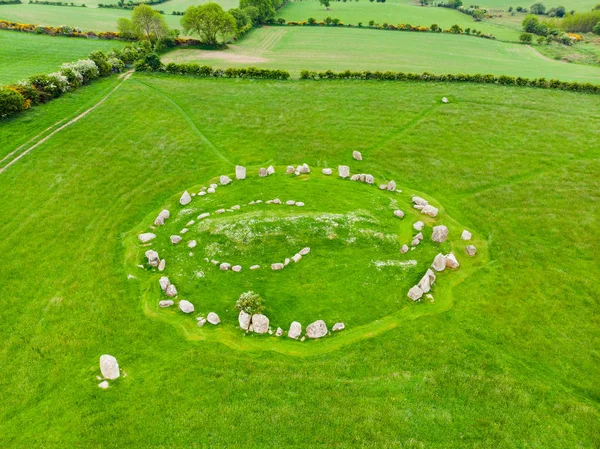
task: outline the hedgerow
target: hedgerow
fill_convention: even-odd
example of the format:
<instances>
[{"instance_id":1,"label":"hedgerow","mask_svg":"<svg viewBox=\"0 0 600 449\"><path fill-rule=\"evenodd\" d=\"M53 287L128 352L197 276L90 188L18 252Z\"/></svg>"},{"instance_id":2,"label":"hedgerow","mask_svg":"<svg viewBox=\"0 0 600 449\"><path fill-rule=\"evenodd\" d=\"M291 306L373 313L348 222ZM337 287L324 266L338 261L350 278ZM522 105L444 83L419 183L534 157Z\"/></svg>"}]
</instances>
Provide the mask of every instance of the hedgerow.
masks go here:
<instances>
[{"instance_id":1,"label":"hedgerow","mask_svg":"<svg viewBox=\"0 0 600 449\"><path fill-rule=\"evenodd\" d=\"M290 77L290 73L284 70L270 69L263 69L254 67L244 68L213 69L212 67L206 65L202 66L194 63L178 64L171 62L157 70L171 74L190 75L201 77L226 78L270 79L275 80L288 80ZM136 66L136 70L144 71L145 70L151 70L147 67L140 67Z\"/></svg>"}]
</instances>

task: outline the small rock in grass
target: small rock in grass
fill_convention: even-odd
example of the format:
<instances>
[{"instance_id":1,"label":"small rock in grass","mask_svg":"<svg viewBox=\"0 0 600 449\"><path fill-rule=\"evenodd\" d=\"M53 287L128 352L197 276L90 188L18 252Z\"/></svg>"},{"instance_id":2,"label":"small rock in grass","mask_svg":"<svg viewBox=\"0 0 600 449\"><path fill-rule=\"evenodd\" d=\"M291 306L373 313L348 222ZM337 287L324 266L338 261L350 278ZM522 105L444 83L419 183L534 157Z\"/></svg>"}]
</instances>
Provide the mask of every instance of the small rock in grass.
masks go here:
<instances>
[{"instance_id":1,"label":"small rock in grass","mask_svg":"<svg viewBox=\"0 0 600 449\"><path fill-rule=\"evenodd\" d=\"M246 330L248 330L250 325L251 319L251 315L242 310L239 314L238 317L238 321L241 329Z\"/></svg>"},{"instance_id":2,"label":"small rock in grass","mask_svg":"<svg viewBox=\"0 0 600 449\"><path fill-rule=\"evenodd\" d=\"M414 238L416 239L423 240L424 236L423 236L422 232L418 232L420 233L416 234Z\"/></svg>"},{"instance_id":3,"label":"small rock in grass","mask_svg":"<svg viewBox=\"0 0 600 449\"><path fill-rule=\"evenodd\" d=\"M209 215L210 217L210 213L206 212L207 213L203 213L199 215L198 215L197 219L200 220L208 217Z\"/></svg>"},{"instance_id":4,"label":"small rock in grass","mask_svg":"<svg viewBox=\"0 0 600 449\"><path fill-rule=\"evenodd\" d=\"M428 293L430 290L436 279L434 272L430 269L429 268L423 277L418 284L418 288L420 288L421 289L423 293Z\"/></svg>"},{"instance_id":5,"label":"small rock in grass","mask_svg":"<svg viewBox=\"0 0 600 449\"><path fill-rule=\"evenodd\" d=\"M379 189L382 190L387 190L387 184L381 184L380 186L379 184Z\"/></svg>"},{"instance_id":6,"label":"small rock in grass","mask_svg":"<svg viewBox=\"0 0 600 449\"><path fill-rule=\"evenodd\" d=\"M307 326L306 331L306 336L313 339L320 338L327 335L328 330L326 324L323 320L317 320Z\"/></svg>"},{"instance_id":7,"label":"small rock in grass","mask_svg":"<svg viewBox=\"0 0 600 449\"><path fill-rule=\"evenodd\" d=\"M423 295L423 291L418 286L414 286L409 290L408 295L408 297L414 301L416 301L420 299Z\"/></svg>"},{"instance_id":8,"label":"small rock in grass","mask_svg":"<svg viewBox=\"0 0 600 449\"><path fill-rule=\"evenodd\" d=\"M225 213L225 209L222 208L215 211L216 214L221 214Z\"/></svg>"},{"instance_id":9,"label":"small rock in grass","mask_svg":"<svg viewBox=\"0 0 600 449\"><path fill-rule=\"evenodd\" d=\"M272 175L271 174L275 173L275 169L274 168L271 164L267 169L267 171L268 175Z\"/></svg>"},{"instance_id":10,"label":"small rock in grass","mask_svg":"<svg viewBox=\"0 0 600 449\"><path fill-rule=\"evenodd\" d=\"M436 255L432 264L432 266L434 270L439 272L443 271L446 267L446 257L442 254L440 253Z\"/></svg>"},{"instance_id":11,"label":"small rock in grass","mask_svg":"<svg viewBox=\"0 0 600 449\"><path fill-rule=\"evenodd\" d=\"M184 234L188 232L189 231L188 228L184 228L179 232L182 234Z\"/></svg>"},{"instance_id":12,"label":"small rock in grass","mask_svg":"<svg viewBox=\"0 0 600 449\"><path fill-rule=\"evenodd\" d=\"M295 172L295 168L292 166L288 166L286 172L288 174L293 174Z\"/></svg>"},{"instance_id":13,"label":"small rock in grass","mask_svg":"<svg viewBox=\"0 0 600 449\"><path fill-rule=\"evenodd\" d=\"M291 258L295 263L299 262L302 257L303 256L298 253L296 254Z\"/></svg>"},{"instance_id":14,"label":"small rock in grass","mask_svg":"<svg viewBox=\"0 0 600 449\"><path fill-rule=\"evenodd\" d=\"M295 201L293 200L288 200L287 202L286 200L286 205L293 206L295 205Z\"/></svg>"},{"instance_id":15,"label":"small rock in grass","mask_svg":"<svg viewBox=\"0 0 600 449\"><path fill-rule=\"evenodd\" d=\"M181 300L179 303L179 307L182 312L188 314L194 312L194 305L190 302L186 300Z\"/></svg>"},{"instance_id":16,"label":"small rock in grass","mask_svg":"<svg viewBox=\"0 0 600 449\"><path fill-rule=\"evenodd\" d=\"M252 265L250 268L250 270L254 270L252 271L260 269L260 265Z\"/></svg>"},{"instance_id":17,"label":"small rock in grass","mask_svg":"<svg viewBox=\"0 0 600 449\"><path fill-rule=\"evenodd\" d=\"M360 182L365 182L366 178L366 174L360 174L359 177Z\"/></svg>"},{"instance_id":18,"label":"small rock in grass","mask_svg":"<svg viewBox=\"0 0 600 449\"><path fill-rule=\"evenodd\" d=\"M102 389L107 389L109 387L109 383L107 381L103 381L98 384L98 387Z\"/></svg>"},{"instance_id":19,"label":"small rock in grass","mask_svg":"<svg viewBox=\"0 0 600 449\"><path fill-rule=\"evenodd\" d=\"M468 245L465 249L466 253L471 257L473 257L475 256L477 251L475 246L473 245Z\"/></svg>"},{"instance_id":20,"label":"small rock in grass","mask_svg":"<svg viewBox=\"0 0 600 449\"><path fill-rule=\"evenodd\" d=\"M296 201L295 206L299 207L303 207L304 206L304 202L297 202Z\"/></svg>"},{"instance_id":21,"label":"small rock in grass","mask_svg":"<svg viewBox=\"0 0 600 449\"><path fill-rule=\"evenodd\" d=\"M300 255L304 256L310 253L310 248L308 247L304 247L306 248L301 249L299 252Z\"/></svg>"},{"instance_id":22,"label":"small rock in grass","mask_svg":"<svg viewBox=\"0 0 600 449\"><path fill-rule=\"evenodd\" d=\"M390 191L395 191L396 189L396 184L394 180L392 180L388 182L387 186L387 190Z\"/></svg>"},{"instance_id":23,"label":"small rock in grass","mask_svg":"<svg viewBox=\"0 0 600 449\"><path fill-rule=\"evenodd\" d=\"M353 153L352 155L354 159L358 161L362 161L363 160L362 155L359 151L353 151Z\"/></svg>"},{"instance_id":24,"label":"small rock in grass","mask_svg":"<svg viewBox=\"0 0 600 449\"><path fill-rule=\"evenodd\" d=\"M409 248L406 244L403 244L400 250L401 253L403 254L407 252L408 252Z\"/></svg>"},{"instance_id":25,"label":"small rock in grass","mask_svg":"<svg viewBox=\"0 0 600 449\"><path fill-rule=\"evenodd\" d=\"M446 104L450 102L449 101L446 97L443 97L441 101Z\"/></svg>"},{"instance_id":26,"label":"small rock in grass","mask_svg":"<svg viewBox=\"0 0 600 449\"><path fill-rule=\"evenodd\" d=\"M143 233L138 235L138 239L143 243L146 243L156 238L156 235L152 233Z\"/></svg>"},{"instance_id":27,"label":"small rock in grass","mask_svg":"<svg viewBox=\"0 0 600 449\"><path fill-rule=\"evenodd\" d=\"M428 206L424 206L421 210L421 213L428 215L432 217L436 217L438 213L438 209L435 207L431 205L426 205Z\"/></svg>"},{"instance_id":28,"label":"small rock in grass","mask_svg":"<svg viewBox=\"0 0 600 449\"><path fill-rule=\"evenodd\" d=\"M449 231L447 227L443 225L433 227L432 240L437 243L441 243L445 242L448 236Z\"/></svg>"},{"instance_id":29,"label":"small rock in grass","mask_svg":"<svg viewBox=\"0 0 600 449\"><path fill-rule=\"evenodd\" d=\"M231 267L232 266L228 263L224 262L219 265L220 270L224 271L228 271Z\"/></svg>"},{"instance_id":30,"label":"small rock in grass","mask_svg":"<svg viewBox=\"0 0 600 449\"><path fill-rule=\"evenodd\" d=\"M274 271L280 270L284 268L284 264L282 263L275 263L271 265L272 270L276 270Z\"/></svg>"},{"instance_id":31,"label":"small rock in grass","mask_svg":"<svg viewBox=\"0 0 600 449\"><path fill-rule=\"evenodd\" d=\"M177 244L181 242L182 241L182 237L178 235L173 235L171 236L170 237L170 242L173 244Z\"/></svg>"},{"instance_id":32,"label":"small rock in grass","mask_svg":"<svg viewBox=\"0 0 600 449\"><path fill-rule=\"evenodd\" d=\"M203 318L199 318L197 322L197 326L200 327L204 326L204 325L207 321L207 320Z\"/></svg>"},{"instance_id":33,"label":"small rock in grass","mask_svg":"<svg viewBox=\"0 0 600 449\"><path fill-rule=\"evenodd\" d=\"M174 303L174 301L172 300L162 300L160 301L159 302L159 307L163 308L167 308L172 306Z\"/></svg>"},{"instance_id":34,"label":"small rock in grass","mask_svg":"<svg viewBox=\"0 0 600 449\"><path fill-rule=\"evenodd\" d=\"M336 322L332 328L332 331L340 331L345 329L345 326L343 322L338 322L337 324Z\"/></svg>"},{"instance_id":35,"label":"small rock in grass","mask_svg":"<svg viewBox=\"0 0 600 449\"><path fill-rule=\"evenodd\" d=\"M165 209L166 210L162 210L157 217L154 222L155 225L160 226L164 225L165 220L169 218L170 217L170 213L169 211Z\"/></svg>"},{"instance_id":36,"label":"small rock in grass","mask_svg":"<svg viewBox=\"0 0 600 449\"><path fill-rule=\"evenodd\" d=\"M194 220L190 220L187 224L186 222L186 227L188 226L192 226L195 222Z\"/></svg>"},{"instance_id":37,"label":"small rock in grass","mask_svg":"<svg viewBox=\"0 0 600 449\"><path fill-rule=\"evenodd\" d=\"M211 187L207 189L207 193L210 194L212 194L216 192L216 189L212 187Z\"/></svg>"},{"instance_id":38,"label":"small rock in grass","mask_svg":"<svg viewBox=\"0 0 600 449\"><path fill-rule=\"evenodd\" d=\"M472 235L469 231L465 230L464 229L461 235L461 239L466 241L471 240L472 236Z\"/></svg>"},{"instance_id":39,"label":"small rock in grass","mask_svg":"<svg viewBox=\"0 0 600 449\"><path fill-rule=\"evenodd\" d=\"M278 327L275 333L275 336L280 337L282 334L283 336L283 329L279 327Z\"/></svg>"},{"instance_id":40,"label":"small rock in grass","mask_svg":"<svg viewBox=\"0 0 600 449\"><path fill-rule=\"evenodd\" d=\"M349 166L341 165L339 166L338 167L338 173L340 177L344 178L348 178L350 175L350 170Z\"/></svg>"},{"instance_id":41,"label":"small rock in grass","mask_svg":"<svg viewBox=\"0 0 600 449\"><path fill-rule=\"evenodd\" d=\"M350 177L351 182L352 181L359 181L360 179L360 174L355 174Z\"/></svg>"},{"instance_id":42,"label":"small rock in grass","mask_svg":"<svg viewBox=\"0 0 600 449\"><path fill-rule=\"evenodd\" d=\"M240 210L241 206L239 205L235 205L230 208L233 210Z\"/></svg>"},{"instance_id":43,"label":"small rock in grass","mask_svg":"<svg viewBox=\"0 0 600 449\"><path fill-rule=\"evenodd\" d=\"M170 297L174 297L177 296L177 290L174 284L169 284L165 291L165 294Z\"/></svg>"},{"instance_id":44,"label":"small rock in grass","mask_svg":"<svg viewBox=\"0 0 600 449\"><path fill-rule=\"evenodd\" d=\"M268 174L267 169L263 168L260 168L258 173L259 177L264 177L268 176Z\"/></svg>"},{"instance_id":45,"label":"small rock in grass","mask_svg":"<svg viewBox=\"0 0 600 449\"><path fill-rule=\"evenodd\" d=\"M310 173L310 169L308 165L305 163L304 162L301 166L297 167L297 171L301 174L308 174Z\"/></svg>"},{"instance_id":46,"label":"small rock in grass","mask_svg":"<svg viewBox=\"0 0 600 449\"><path fill-rule=\"evenodd\" d=\"M235 170L236 174L236 179L241 180L245 179L246 177L246 168L243 166L236 166Z\"/></svg>"},{"instance_id":47,"label":"small rock in grass","mask_svg":"<svg viewBox=\"0 0 600 449\"><path fill-rule=\"evenodd\" d=\"M302 332L302 327L300 323L296 321L295 321L291 323L290 328L288 332L288 337L294 339L298 339Z\"/></svg>"},{"instance_id":48,"label":"small rock in grass","mask_svg":"<svg viewBox=\"0 0 600 449\"><path fill-rule=\"evenodd\" d=\"M332 174L333 170L329 168L326 168L322 169L322 171L323 174L328 176Z\"/></svg>"},{"instance_id":49,"label":"small rock in grass","mask_svg":"<svg viewBox=\"0 0 600 449\"><path fill-rule=\"evenodd\" d=\"M233 270L231 271L237 272L241 272L242 270L242 266L240 265L236 265L231 268Z\"/></svg>"},{"instance_id":50,"label":"small rock in grass","mask_svg":"<svg viewBox=\"0 0 600 449\"><path fill-rule=\"evenodd\" d=\"M160 262L158 253L153 250L149 250L145 252L145 255L149 265L154 267L158 266Z\"/></svg>"},{"instance_id":51,"label":"small rock in grass","mask_svg":"<svg viewBox=\"0 0 600 449\"><path fill-rule=\"evenodd\" d=\"M159 261L158 269L160 272L164 271L164 270L166 266L166 261L167 260L163 259Z\"/></svg>"},{"instance_id":52,"label":"small rock in grass","mask_svg":"<svg viewBox=\"0 0 600 449\"><path fill-rule=\"evenodd\" d=\"M161 276L159 280L159 284L162 290L165 292L170 284L170 281L168 277L165 276Z\"/></svg>"},{"instance_id":53,"label":"small rock in grass","mask_svg":"<svg viewBox=\"0 0 600 449\"><path fill-rule=\"evenodd\" d=\"M421 231L424 227L425 226L423 222L421 221L417 221L417 222L413 224L413 228L418 231Z\"/></svg>"},{"instance_id":54,"label":"small rock in grass","mask_svg":"<svg viewBox=\"0 0 600 449\"><path fill-rule=\"evenodd\" d=\"M254 332L259 334L263 334L267 332L269 328L269 318L262 314L254 314L251 319L253 331Z\"/></svg>"},{"instance_id":55,"label":"small rock in grass","mask_svg":"<svg viewBox=\"0 0 600 449\"><path fill-rule=\"evenodd\" d=\"M399 218L403 218L405 214L404 213L402 210L394 210L393 214L397 217Z\"/></svg>"},{"instance_id":56,"label":"small rock in grass","mask_svg":"<svg viewBox=\"0 0 600 449\"><path fill-rule=\"evenodd\" d=\"M213 325L216 325L220 323L220 319L218 315L216 313L212 312L210 312L207 316L207 318L206 318L209 323Z\"/></svg>"},{"instance_id":57,"label":"small rock in grass","mask_svg":"<svg viewBox=\"0 0 600 449\"><path fill-rule=\"evenodd\" d=\"M449 254L445 256L446 266L447 267L453 269L454 269L459 267L459 263L453 253L449 253Z\"/></svg>"},{"instance_id":58,"label":"small rock in grass","mask_svg":"<svg viewBox=\"0 0 600 449\"><path fill-rule=\"evenodd\" d=\"M102 376L106 379L112 380L120 377L120 370L119 365L116 358L111 355L105 354L100 357L100 368Z\"/></svg>"},{"instance_id":59,"label":"small rock in grass","mask_svg":"<svg viewBox=\"0 0 600 449\"><path fill-rule=\"evenodd\" d=\"M413 195L412 200L415 205L418 205L425 206L429 204L428 201L418 196L414 196Z\"/></svg>"},{"instance_id":60,"label":"small rock in grass","mask_svg":"<svg viewBox=\"0 0 600 449\"><path fill-rule=\"evenodd\" d=\"M418 246L421 240L417 238L414 238L412 242L411 241L411 246L415 247Z\"/></svg>"},{"instance_id":61,"label":"small rock in grass","mask_svg":"<svg viewBox=\"0 0 600 449\"><path fill-rule=\"evenodd\" d=\"M422 211L425 206L423 205L415 204L413 207L416 209Z\"/></svg>"},{"instance_id":62,"label":"small rock in grass","mask_svg":"<svg viewBox=\"0 0 600 449\"><path fill-rule=\"evenodd\" d=\"M190 240L192 241L188 242L187 246L190 248L195 248L197 245L197 241L195 240Z\"/></svg>"},{"instance_id":63,"label":"small rock in grass","mask_svg":"<svg viewBox=\"0 0 600 449\"><path fill-rule=\"evenodd\" d=\"M367 174L365 177L365 182L370 185L374 184L375 180L374 176L370 174Z\"/></svg>"},{"instance_id":64,"label":"small rock in grass","mask_svg":"<svg viewBox=\"0 0 600 449\"><path fill-rule=\"evenodd\" d=\"M198 196L204 196L208 193L206 191L202 191L198 193Z\"/></svg>"},{"instance_id":65,"label":"small rock in grass","mask_svg":"<svg viewBox=\"0 0 600 449\"><path fill-rule=\"evenodd\" d=\"M192 198L188 191L186 190L182 195L179 201L181 205L185 205L189 204L192 200Z\"/></svg>"},{"instance_id":66,"label":"small rock in grass","mask_svg":"<svg viewBox=\"0 0 600 449\"><path fill-rule=\"evenodd\" d=\"M290 265L289 264L290 262L290 258L286 258L284 261L284 266Z\"/></svg>"},{"instance_id":67,"label":"small rock in grass","mask_svg":"<svg viewBox=\"0 0 600 449\"><path fill-rule=\"evenodd\" d=\"M221 175L220 178L220 184L223 185L227 185L231 183L233 181L229 177L225 175Z\"/></svg>"}]
</instances>

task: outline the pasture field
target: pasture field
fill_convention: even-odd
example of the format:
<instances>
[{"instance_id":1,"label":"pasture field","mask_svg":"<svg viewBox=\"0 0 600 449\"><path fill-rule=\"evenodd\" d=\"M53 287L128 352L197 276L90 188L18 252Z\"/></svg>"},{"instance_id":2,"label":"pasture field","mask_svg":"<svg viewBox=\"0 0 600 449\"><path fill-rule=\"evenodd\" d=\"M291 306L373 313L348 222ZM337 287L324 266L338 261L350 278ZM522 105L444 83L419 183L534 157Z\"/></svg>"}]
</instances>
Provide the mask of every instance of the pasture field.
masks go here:
<instances>
[{"instance_id":1,"label":"pasture field","mask_svg":"<svg viewBox=\"0 0 600 449\"><path fill-rule=\"evenodd\" d=\"M554 78L574 81L597 82L600 78L600 68L559 62L544 57L532 47L495 41L474 37L442 34L356 29L309 27L264 27L254 30L237 44L224 51L208 51L185 49L176 50L163 56L163 62L195 62L224 68L253 66L286 69L297 75L302 69L319 70L386 70L412 72L451 73L484 73L501 74L534 78L539 77Z\"/></svg>"},{"instance_id":2,"label":"pasture field","mask_svg":"<svg viewBox=\"0 0 600 449\"><path fill-rule=\"evenodd\" d=\"M376 23L403 24L419 25L428 27L435 23L446 30L456 23L464 29L469 28L479 30L487 34L491 34L499 40L518 41L519 33L515 30L495 25L489 22L476 22L469 16L452 9L436 7L423 7L401 0L390 0L385 3L372 3L367 0L342 2L332 2L329 11L317 1L307 0L308 1L291 2L278 11L278 15L289 21L306 21L310 16L321 22L327 17L337 18L346 24L356 25L360 22L366 27L371 19Z\"/></svg>"},{"instance_id":3,"label":"pasture field","mask_svg":"<svg viewBox=\"0 0 600 449\"><path fill-rule=\"evenodd\" d=\"M9 448L119 447L397 447L432 448L597 447L600 443L599 364L600 324L598 312L600 125L597 95L486 85L344 81L321 82L202 79L136 73L128 79L107 78L0 124L0 246L3 293L0 315L0 446ZM232 174L235 164L249 167L249 179L216 189L211 207L278 195L306 195L305 213L393 206L377 187L322 176L319 169L347 163L354 173L372 173L379 182L394 179L403 191L394 197L403 205L417 191L441 206L438 222L450 219L471 230L481 251L473 260L456 251L463 265L454 273L443 272L433 290L434 302L411 303L403 287L372 290L359 268L333 239L279 274L280 298L265 286L266 312L285 322L286 291L294 294L296 314L340 312L336 319L348 319L348 329L319 341L281 341L273 336L244 335L226 308L225 294L233 307L236 290L264 287L256 279L206 271L206 280L220 279L194 300L200 312L218 308L224 321L219 326L185 327L156 315L143 295L150 270L138 267L140 247L134 236L163 206L175 203L184 190L206 185L221 174ZM105 352L117 356L123 375L105 391L98 389L98 357ZM329 282L334 272L312 268L325 252L346 262L346 285ZM9 165L11 160L109 94L101 105ZM310 175L284 175L283 167L307 162L313 170ZM371 319L377 330L354 339L352 331ZM273 164L277 170L271 177L258 179L255 170ZM357 246L357 262L371 258L373 247ZM321 296L296 297L299 284ZM402 256L381 244L386 260ZM427 244L407 254L430 256ZM353 161L351 151L361 150L364 161ZM275 249L284 255L282 243L274 236ZM206 241L193 251L207 252ZM172 219L184 219L176 207ZM320 311L326 300L331 312Z\"/></svg>"},{"instance_id":4,"label":"pasture field","mask_svg":"<svg viewBox=\"0 0 600 449\"><path fill-rule=\"evenodd\" d=\"M95 50L101 50L107 52L115 48L120 48L124 46L125 42L79 38L55 37L0 30L0 85L15 83L29 76L44 73L50 73L58 70L61 64L81 59L85 59L89 53Z\"/></svg>"}]
</instances>

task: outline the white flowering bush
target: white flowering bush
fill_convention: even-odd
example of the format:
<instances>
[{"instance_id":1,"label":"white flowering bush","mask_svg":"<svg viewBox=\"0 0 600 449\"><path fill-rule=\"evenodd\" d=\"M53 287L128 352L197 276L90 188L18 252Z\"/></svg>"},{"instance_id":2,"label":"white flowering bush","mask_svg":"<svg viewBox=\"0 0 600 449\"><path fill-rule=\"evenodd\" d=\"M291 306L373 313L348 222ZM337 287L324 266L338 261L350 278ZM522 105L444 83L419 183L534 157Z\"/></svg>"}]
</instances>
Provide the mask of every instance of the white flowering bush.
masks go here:
<instances>
[{"instance_id":1,"label":"white flowering bush","mask_svg":"<svg viewBox=\"0 0 600 449\"><path fill-rule=\"evenodd\" d=\"M120 73L123 71L124 67L124 62L119 59L115 57L113 57L108 59L109 64L112 66L112 72L115 73Z\"/></svg>"},{"instance_id":2,"label":"white flowering bush","mask_svg":"<svg viewBox=\"0 0 600 449\"><path fill-rule=\"evenodd\" d=\"M71 69L79 73L82 77L82 83L87 84L91 80L98 78L99 74L98 68L94 62L89 59L84 60L79 60L76 62L66 63L61 66L61 71L68 69Z\"/></svg>"},{"instance_id":3,"label":"white flowering bush","mask_svg":"<svg viewBox=\"0 0 600 449\"><path fill-rule=\"evenodd\" d=\"M76 70L68 64L63 64L61 67L60 73L66 77L71 87L75 88L82 85L84 81L83 75Z\"/></svg>"},{"instance_id":4,"label":"white flowering bush","mask_svg":"<svg viewBox=\"0 0 600 449\"><path fill-rule=\"evenodd\" d=\"M57 89L62 93L67 92L71 87L69 81L66 76L59 72L55 72L48 75L53 84L55 89Z\"/></svg>"}]
</instances>

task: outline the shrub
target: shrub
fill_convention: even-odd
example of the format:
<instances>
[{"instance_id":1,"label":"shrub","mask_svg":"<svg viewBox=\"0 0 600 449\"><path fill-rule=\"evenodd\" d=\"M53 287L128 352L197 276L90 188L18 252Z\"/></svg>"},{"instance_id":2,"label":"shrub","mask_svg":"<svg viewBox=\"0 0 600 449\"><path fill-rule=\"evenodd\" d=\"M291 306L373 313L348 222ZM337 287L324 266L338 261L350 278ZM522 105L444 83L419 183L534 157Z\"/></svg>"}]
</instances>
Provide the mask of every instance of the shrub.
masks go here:
<instances>
[{"instance_id":1,"label":"shrub","mask_svg":"<svg viewBox=\"0 0 600 449\"><path fill-rule=\"evenodd\" d=\"M534 33L536 29L539 25L539 19L534 15L527 15L522 22L522 24L524 31L530 33Z\"/></svg>"},{"instance_id":2,"label":"shrub","mask_svg":"<svg viewBox=\"0 0 600 449\"><path fill-rule=\"evenodd\" d=\"M521 34L519 38L521 42L528 44L532 42L533 35L530 33L525 32Z\"/></svg>"},{"instance_id":3,"label":"shrub","mask_svg":"<svg viewBox=\"0 0 600 449\"><path fill-rule=\"evenodd\" d=\"M530 10L532 14L541 15L545 14L546 10L546 8L544 4L542 3L534 3L530 8Z\"/></svg>"},{"instance_id":4,"label":"shrub","mask_svg":"<svg viewBox=\"0 0 600 449\"><path fill-rule=\"evenodd\" d=\"M83 84L83 76L76 70L71 67L64 67L65 65L64 63L61 67L60 73L65 76L68 82L71 87L75 88Z\"/></svg>"},{"instance_id":5,"label":"shrub","mask_svg":"<svg viewBox=\"0 0 600 449\"><path fill-rule=\"evenodd\" d=\"M88 59L70 63L66 63L61 66L61 71L65 69L72 69L82 75L83 79L81 83L86 84L92 80L98 78L99 74L99 70L94 61Z\"/></svg>"},{"instance_id":6,"label":"shrub","mask_svg":"<svg viewBox=\"0 0 600 449\"><path fill-rule=\"evenodd\" d=\"M17 113L21 112L26 109L26 101L24 97L18 92L10 88L0 88L0 118L8 117Z\"/></svg>"},{"instance_id":7,"label":"shrub","mask_svg":"<svg viewBox=\"0 0 600 449\"><path fill-rule=\"evenodd\" d=\"M600 35L600 21L594 26L593 31L593 33L599 35Z\"/></svg>"},{"instance_id":8,"label":"shrub","mask_svg":"<svg viewBox=\"0 0 600 449\"><path fill-rule=\"evenodd\" d=\"M144 64L148 66L151 70L155 71L160 69L162 65L162 63L158 54L154 53L149 53L151 54L146 55L144 59Z\"/></svg>"},{"instance_id":9,"label":"shrub","mask_svg":"<svg viewBox=\"0 0 600 449\"><path fill-rule=\"evenodd\" d=\"M259 314L263 312L265 308L263 304L262 299L258 294L252 291L247 291L249 292L242 293L237 301L235 306L236 310L240 311L244 311L250 315Z\"/></svg>"},{"instance_id":10,"label":"shrub","mask_svg":"<svg viewBox=\"0 0 600 449\"><path fill-rule=\"evenodd\" d=\"M108 61L107 56L101 51L92 51L87 57L94 62L98 69L100 76L104 76L108 75L112 73L112 69L111 65Z\"/></svg>"}]
</instances>

